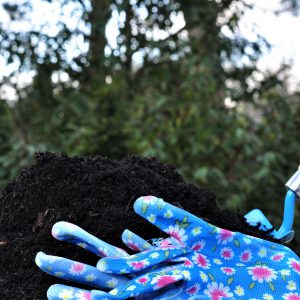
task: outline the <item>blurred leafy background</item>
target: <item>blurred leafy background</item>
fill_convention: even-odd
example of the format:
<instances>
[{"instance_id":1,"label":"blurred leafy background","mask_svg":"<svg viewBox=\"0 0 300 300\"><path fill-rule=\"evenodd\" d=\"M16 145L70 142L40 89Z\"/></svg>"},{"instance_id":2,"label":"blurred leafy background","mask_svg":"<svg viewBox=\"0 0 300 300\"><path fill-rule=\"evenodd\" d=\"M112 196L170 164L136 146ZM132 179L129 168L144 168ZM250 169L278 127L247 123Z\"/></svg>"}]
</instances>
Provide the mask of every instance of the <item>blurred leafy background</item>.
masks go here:
<instances>
[{"instance_id":1,"label":"blurred leafy background","mask_svg":"<svg viewBox=\"0 0 300 300\"><path fill-rule=\"evenodd\" d=\"M154 156L165 162L175 164L187 180L209 187L217 193L221 205L240 210L243 214L253 208L261 208L277 226L282 217L284 190L284 183L295 171L300 161L299 141L300 135L300 95L297 87L290 91L288 83L289 65L283 64L279 70L263 72L258 68L258 62L262 55L272 47L264 37L257 34L251 39L244 38L239 31L239 23L245 11L256 8L242 0L68 0L2 1L2 15L6 15L6 21L0 21L0 57L5 69L1 70L0 123L0 187L16 176L22 167L28 165L36 151L65 152L69 155L104 155L114 158L120 158L132 153L147 156ZM277 14L285 12L298 16L298 1L284 0ZM32 21L34 14L41 14L41 21L37 24ZM300 224L298 207L296 219L299 234ZM57 14L51 14L50 7L55 7Z\"/></svg>"}]
</instances>

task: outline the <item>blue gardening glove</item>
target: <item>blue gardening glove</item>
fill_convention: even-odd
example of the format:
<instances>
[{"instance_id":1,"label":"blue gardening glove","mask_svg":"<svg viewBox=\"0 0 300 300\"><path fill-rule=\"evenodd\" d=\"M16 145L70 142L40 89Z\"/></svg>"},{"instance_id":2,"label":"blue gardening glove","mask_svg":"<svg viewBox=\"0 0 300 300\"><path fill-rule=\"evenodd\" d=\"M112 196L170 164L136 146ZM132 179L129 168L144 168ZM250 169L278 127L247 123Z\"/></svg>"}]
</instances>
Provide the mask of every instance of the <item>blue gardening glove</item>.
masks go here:
<instances>
[{"instance_id":1,"label":"blue gardening glove","mask_svg":"<svg viewBox=\"0 0 300 300\"><path fill-rule=\"evenodd\" d=\"M122 275L113 275L102 273L95 267L75 261L60 257L47 255L40 251L36 256L35 262L39 268L47 273L57 277L83 284L89 285L106 290L114 288L120 284L125 283L130 279ZM130 256L123 250L113 246L101 240L90 234L78 226L67 222L57 222L52 229L52 234L56 239L69 242L77 245L101 257L111 256L114 257L119 257ZM48 294L48 299L62 299L68 296L63 296L59 298L59 294L64 295L64 293L59 293L67 288L62 285L49 287ZM77 291L77 295L80 295L81 291ZM59 291L57 287L61 287L61 291ZM70 300L74 298L66 298Z\"/></svg>"},{"instance_id":2,"label":"blue gardening glove","mask_svg":"<svg viewBox=\"0 0 300 300\"><path fill-rule=\"evenodd\" d=\"M110 274L139 274L139 276L107 293L94 291L92 299L125 299L131 296L137 296L167 287L173 282L172 288L169 293L173 291L174 299L271 299L300 300L300 261L298 256L290 249L284 246L236 232L232 232L212 225L193 215L162 200L152 196L138 198L134 205L134 210L173 238L163 241L167 246L163 245L129 257L117 258L108 257L101 259L96 266L100 271ZM132 242L139 248L139 242L133 238ZM152 266L159 266L158 270L151 271ZM140 237L138 241L144 241Z\"/></svg>"},{"instance_id":3,"label":"blue gardening glove","mask_svg":"<svg viewBox=\"0 0 300 300\"><path fill-rule=\"evenodd\" d=\"M239 233L234 233L214 227L190 214L166 203L152 196L139 199L136 203L135 208L138 213L146 216L152 223L158 220L158 226L174 238L163 240L160 244L162 248L157 250L141 238L128 231L123 232L123 241L133 249L140 250L151 248L151 251L119 261L120 265L116 265L117 259L103 259L98 265L100 269L115 275L124 272L132 272L140 275L125 284L121 283L118 288L106 293L94 290L93 292L61 285L55 285L50 288L51 293L49 299L125 299L134 295L136 299L186 299L193 295L197 295L192 299L220 299L232 297L236 298L247 295L243 279L235 280L243 266L248 269L248 276L252 274L253 281L249 286L249 295L260 295L267 299L272 299L272 295L262 289L259 294L254 289L256 283L269 283L269 289L275 289L274 281L280 275L284 284L281 288L285 293L282 299L299 299L299 260L293 252L286 247L243 235ZM208 230L210 235L217 235L217 241L213 239L214 244L232 244L239 249L242 244L251 245L239 255L241 263L230 257L234 252L229 247L221 249L221 256L232 265L236 264L236 268L218 266L223 260L219 258L213 261L216 266L211 266L208 258L203 254ZM266 252L273 253L270 261L274 263L275 269L268 268L264 263L265 259L257 265L253 261L255 250L259 256L265 257ZM228 274L227 288L224 279L224 275L220 275L223 281L219 285L215 278L219 278L218 274ZM197 267L204 270L198 274L196 283L192 284L194 272ZM163 262L175 263L176 260L179 265L173 268L159 264ZM284 261L288 263L292 270L282 269L282 265ZM205 229L204 240L199 238L202 228L201 223ZM149 271L150 266L156 266L156 271ZM212 250L212 254L219 249L214 246ZM266 277L259 278L260 273L255 272L267 272L261 275ZM235 290L229 289L235 283ZM258 244L265 244L265 248L261 245L259 250ZM281 249L276 255L276 247ZM205 290L200 291L202 286L206 286ZM151 209L155 211L160 213L150 213ZM147 274L140 274L144 269ZM199 242L191 244L194 239ZM213 268L212 272L204 271ZM122 263L126 268L122 269ZM188 256L192 256L192 261ZM241 281L240 285L236 284Z\"/></svg>"},{"instance_id":4,"label":"blue gardening glove","mask_svg":"<svg viewBox=\"0 0 300 300\"><path fill-rule=\"evenodd\" d=\"M36 256L36 263L40 269L51 275L67 280L82 284L89 285L101 290L111 290L128 282L134 275L114 275L101 272L95 267L68 259L56 256L47 255L40 251ZM129 255L122 249L113 246L101 240L90 234L78 226L67 222L58 222L53 227L52 234L56 239L69 242L77 245L101 257L128 257ZM92 299L92 291L77 288L64 285L57 284L52 286L48 289L47 296L49 300L64 299ZM123 235L123 240L128 247L136 251L141 251L146 250L152 247L150 244L130 231L126 230ZM163 293L158 293L149 295L149 299L160 299L160 294L165 294L165 290ZM133 238L135 242L131 242ZM143 299L146 299L144 294Z\"/></svg>"}]
</instances>

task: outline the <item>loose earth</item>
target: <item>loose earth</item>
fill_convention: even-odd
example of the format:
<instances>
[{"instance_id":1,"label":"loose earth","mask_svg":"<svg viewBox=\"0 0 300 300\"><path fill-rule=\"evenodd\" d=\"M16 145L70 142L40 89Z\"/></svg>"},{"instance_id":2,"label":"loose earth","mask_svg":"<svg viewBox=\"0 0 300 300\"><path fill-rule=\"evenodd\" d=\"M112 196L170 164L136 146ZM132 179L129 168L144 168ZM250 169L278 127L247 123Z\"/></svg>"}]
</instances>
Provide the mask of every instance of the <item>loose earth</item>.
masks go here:
<instances>
[{"instance_id":1,"label":"loose earth","mask_svg":"<svg viewBox=\"0 0 300 300\"><path fill-rule=\"evenodd\" d=\"M95 265L98 259L92 254L73 245L55 240L51 235L51 228L55 222L63 220L77 224L98 237L112 244L124 248L120 238L122 231L127 228L147 239L163 236L161 232L133 212L133 202L139 197L145 195L154 195L185 209L213 224L233 231L237 231L266 239L272 240L267 234L247 225L243 217L236 212L220 209L216 201L216 196L212 191L185 182L178 172L175 167L160 162L153 158L142 158L133 156L120 160L112 160L100 156L71 158L66 155L56 155L52 153L36 153L33 164L23 170L18 177L0 191L0 299L45 299L47 290L50 285L56 283L68 283L43 273L35 266L34 259L37 252L42 250L48 254L61 256Z\"/></svg>"}]
</instances>

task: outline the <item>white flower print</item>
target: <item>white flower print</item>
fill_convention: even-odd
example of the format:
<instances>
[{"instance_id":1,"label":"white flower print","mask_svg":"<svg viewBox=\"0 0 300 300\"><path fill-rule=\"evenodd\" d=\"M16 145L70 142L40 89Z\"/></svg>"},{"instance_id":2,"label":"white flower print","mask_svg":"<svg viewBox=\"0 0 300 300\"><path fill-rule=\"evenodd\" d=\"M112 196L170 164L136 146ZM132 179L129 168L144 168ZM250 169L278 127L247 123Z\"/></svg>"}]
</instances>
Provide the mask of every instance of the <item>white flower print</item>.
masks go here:
<instances>
[{"instance_id":1,"label":"white flower print","mask_svg":"<svg viewBox=\"0 0 300 300\"><path fill-rule=\"evenodd\" d=\"M72 299L74 295L74 293L72 289L64 289L59 293L58 298L61 299L65 300Z\"/></svg>"},{"instance_id":2,"label":"white flower print","mask_svg":"<svg viewBox=\"0 0 300 300\"><path fill-rule=\"evenodd\" d=\"M173 216L173 212L169 209L164 213L164 217L167 218L172 218Z\"/></svg>"},{"instance_id":3,"label":"white flower print","mask_svg":"<svg viewBox=\"0 0 300 300\"><path fill-rule=\"evenodd\" d=\"M228 298L233 297L233 293L230 292L230 288L226 286L225 287L223 283L218 284L217 282L212 282L214 283L210 283L207 285L207 289L203 292L210 297L210 299L216 299ZM218 295L218 298L217 297Z\"/></svg>"},{"instance_id":4,"label":"white flower print","mask_svg":"<svg viewBox=\"0 0 300 300\"><path fill-rule=\"evenodd\" d=\"M202 231L200 226L193 228L191 232L193 236L199 236L197 235L201 234Z\"/></svg>"},{"instance_id":5,"label":"white flower print","mask_svg":"<svg viewBox=\"0 0 300 300\"><path fill-rule=\"evenodd\" d=\"M114 288L118 285L119 281L114 277L111 278L111 279L106 282L106 286L109 288Z\"/></svg>"},{"instance_id":6,"label":"white flower print","mask_svg":"<svg viewBox=\"0 0 300 300\"><path fill-rule=\"evenodd\" d=\"M187 237L189 236L185 235L185 231L184 229L179 227L179 225L171 225L164 231L167 233L172 237L174 237L174 238L182 243L183 243L189 238Z\"/></svg>"},{"instance_id":7,"label":"white flower print","mask_svg":"<svg viewBox=\"0 0 300 300\"><path fill-rule=\"evenodd\" d=\"M290 276L290 270L284 269L280 271L280 274L283 276Z\"/></svg>"},{"instance_id":8,"label":"white flower print","mask_svg":"<svg viewBox=\"0 0 300 300\"><path fill-rule=\"evenodd\" d=\"M202 271L200 271L200 277L201 279L204 283L208 281L208 278L206 274Z\"/></svg>"},{"instance_id":9,"label":"white flower print","mask_svg":"<svg viewBox=\"0 0 300 300\"><path fill-rule=\"evenodd\" d=\"M288 282L288 283L286 287L289 291L295 291L297 288L297 283L295 281L291 280L289 281Z\"/></svg>"},{"instance_id":10,"label":"white flower print","mask_svg":"<svg viewBox=\"0 0 300 300\"><path fill-rule=\"evenodd\" d=\"M267 249L265 247L261 247L263 248L260 248L259 252L257 253L259 257L261 257L262 258L267 256Z\"/></svg>"},{"instance_id":11,"label":"white flower print","mask_svg":"<svg viewBox=\"0 0 300 300\"><path fill-rule=\"evenodd\" d=\"M96 277L96 275L92 273L91 273L87 275L86 274L85 279L86 281L91 282L95 281Z\"/></svg>"},{"instance_id":12,"label":"white flower print","mask_svg":"<svg viewBox=\"0 0 300 300\"><path fill-rule=\"evenodd\" d=\"M242 286L238 285L238 287L237 285L234 291L234 293L238 296L243 296L244 294L244 288Z\"/></svg>"},{"instance_id":13,"label":"white flower print","mask_svg":"<svg viewBox=\"0 0 300 300\"><path fill-rule=\"evenodd\" d=\"M132 291L136 289L136 286L134 285L129 286L126 290L128 291Z\"/></svg>"},{"instance_id":14,"label":"white flower print","mask_svg":"<svg viewBox=\"0 0 300 300\"><path fill-rule=\"evenodd\" d=\"M159 257L159 253L157 252L153 252L155 253L151 253L150 256L151 258L155 259Z\"/></svg>"},{"instance_id":15,"label":"white flower print","mask_svg":"<svg viewBox=\"0 0 300 300\"><path fill-rule=\"evenodd\" d=\"M219 259L214 259L213 262L218 265L222 265L222 261Z\"/></svg>"},{"instance_id":16,"label":"white flower print","mask_svg":"<svg viewBox=\"0 0 300 300\"><path fill-rule=\"evenodd\" d=\"M263 299L266 300L274 300L274 297L270 294L267 293L263 295Z\"/></svg>"},{"instance_id":17,"label":"white flower print","mask_svg":"<svg viewBox=\"0 0 300 300\"><path fill-rule=\"evenodd\" d=\"M149 214L151 215L147 217L147 220L152 223L155 223L156 219L156 215L154 214Z\"/></svg>"},{"instance_id":18,"label":"white flower print","mask_svg":"<svg viewBox=\"0 0 300 300\"><path fill-rule=\"evenodd\" d=\"M189 271L185 270L183 271L182 272L183 277L187 280L191 280L191 276Z\"/></svg>"}]
</instances>

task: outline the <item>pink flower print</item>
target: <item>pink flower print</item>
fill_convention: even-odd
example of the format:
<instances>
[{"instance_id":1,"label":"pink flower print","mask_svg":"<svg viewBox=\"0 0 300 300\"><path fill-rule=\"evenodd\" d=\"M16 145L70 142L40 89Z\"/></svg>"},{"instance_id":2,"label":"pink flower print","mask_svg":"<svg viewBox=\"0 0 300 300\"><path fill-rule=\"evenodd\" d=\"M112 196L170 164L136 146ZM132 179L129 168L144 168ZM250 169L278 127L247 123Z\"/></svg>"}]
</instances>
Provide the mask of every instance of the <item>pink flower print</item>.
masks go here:
<instances>
[{"instance_id":1,"label":"pink flower print","mask_svg":"<svg viewBox=\"0 0 300 300\"><path fill-rule=\"evenodd\" d=\"M195 254L192 258L193 262L198 266L203 268L204 269L209 269L211 265L210 265L209 261L206 256L199 253Z\"/></svg>"},{"instance_id":2,"label":"pink flower print","mask_svg":"<svg viewBox=\"0 0 300 300\"><path fill-rule=\"evenodd\" d=\"M204 248L205 244L205 241L203 240L199 242L198 242L193 245L191 249L195 251L201 252L200 251Z\"/></svg>"},{"instance_id":3,"label":"pink flower print","mask_svg":"<svg viewBox=\"0 0 300 300\"><path fill-rule=\"evenodd\" d=\"M293 258L290 258L288 261L288 263L290 267L291 268L298 274L300 275L300 261Z\"/></svg>"},{"instance_id":4,"label":"pink flower print","mask_svg":"<svg viewBox=\"0 0 300 300\"><path fill-rule=\"evenodd\" d=\"M185 259L183 265L188 268L190 268L194 266L194 265L191 260L187 259Z\"/></svg>"},{"instance_id":5,"label":"pink flower print","mask_svg":"<svg viewBox=\"0 0 300 300\"><path fill-rule=\"evenodd\" d=\"M91 300L91 293L89 292L83 291L79 291L79 292L75 294L76 299L81 300Z\"/></svg>"},{"instance_id":6,"label":"pink flower print","mask_svg":"<svg viewBox=\"0 0 300 300\"><path fill-rule=\"evenodd\" d=\"M152 279L151 284L155 284L154 286L154 290L156 290L166 286L170 284L178 281L178 278L176 276L168 275L160 275L156 276Z\"/></svg>"},{"instance_id":7,"label":"pink flower print","mask_svg":"<svg viewBox=\"0 0 300 300\"><path fill-rule=\"evenodd\" d=\"M131 249L135 251L141 251L141 249L138 244L131 241L129 242L130 241L126 241L126 245Z\"/></svg>"},{"instance_id":8,"label":"pink flower print","mask_svg":"<svg viewBox=\"0 0 300 300\"><path fill-rule=\"evenodd\" d=\"M236 270L234 268L228 267L222 267L221 270L224 274L228 275L232 275L235 274Z\"/></svg>"},{"instance_id":9,"label":"pink flower print","mask_svg":"<svg viewBox=\"0 0 300 300\"><path fill-rule=\"evenodd\" d=\"M160 241L159 247L164 249L164 248L166 249L175 248L175 245L173 245L171 240L169 239L162 239L164 240Z\"/></svg>"},{"instance_id":10,"label":"pink flower print","mask_svg":"<svg viewBox=\"0 0 300 300\"><path fill-rule=\"evenodd\" d=\"M204 292L204 294L208 295L210 298L208 299L215 300L220 300L224 298L229 298L233 297L233 293L229 292L230 291L229 287L226 286L222 283L219 284L215 282L207 284L207 288Z\"/></svg>"},{"instance_id":11,"label":"pink flower print","mask_svg":"<svg viewBox=\"0 0 300 300\"><path fill-rule=\"evenodd\" d=\"M248 267L248 274L252 276L252 280L254 281L258 281L260 283L267 282L271 282L271 281L276 279L277 277L277 272L270 268L266 266L257 266L253 267Z\"/></svg>"},{"instance_id":12,"label":"pink flower print","mask_svg":"<svg viewBox=\"0 0 300 300\"><path fill-rule=\"evenodd\" d=\"M186 234L185 236L185 231L184 229L179 227L179 225L174 225L176 226L170 225L166 231L170 236L174 238L178 241L183 244L187 239L188 238Z\"/></svg>"},{"instance_id":13,"label":"pink flower print","mask_svg":"<svg viewBox=\"0 0 300 300\"><path fill-rule=\"evenodd\" d=\"M221 249L221 254L222 258L226 260L230 260L234 257L234 253L232 249L227 247Z\"/></svg>"},{"instance_id":14,"label":"pink flower print","mask_svg":"<svg viewBox=\"0 0 300 300\"><path fill-rule=\"evenodd\" d=\"M220 229L218 234L217 237L218 244L220 244L224 245L233 240L234 233L228 230L224 229Z\"/></svg>"},{"instance_id":15,"label":"pink flower print","mask_svg":"<svg viewBox=\"0 0 300 300\"><path fill-rule=\"evenodd\" d=\"M160 246L161 247L169 247L167 246L171 245L171 241L169 239L165 239L161 241Z\"/></svg>"},{"instance_id":16,"label":"pink flower print","mask_svg":"<svg viewBox=\"0 0 300 300\"><path fill-rule=\"evenodd\" d=\"M146 196L142 197L144 202L148 204L154 204L155 202L156 197L152 196Z\"/></svg>"},{"instance_id":17,"label":"pink flower print","mask_svg":"<svg viewBox=\"0 0 300 300\"><path fill-rule=\"evenodd\" d=\"M240 256L240 260L243 262L247 262L251 261L251 260L253 256L252 257L252 252L248 249L244 251L243 251Z\"/></svg>"},{"instance_id":18,"label":"pink flower print","mask_svg":"<svg viewBox=\"0 0 300 300\"><path fill-rule=\"evenodd\" d=\"M194 285L187 289L186 288L186 293L190 295L190 296L193 295L197 294L199 292L200 288L200 287L199 283L195 283Z\"/></svg>"},{"instance_id":19,"label":"pink flower print","mask_svg":"<svg viewBox=\"0 0 300 300\"><path fill-rule=\"evenodd\" d=\"M149 279L147 276L144 276L139 278L135 281L138 283L143 285L147 283L148 283Z\"/></svg>"},{"instance_id":20,"label":"pink flower print","mask_svg":"<svg viewBox=\"0 0 300 300\"><path fill-rule=\"evenodd\" d=\"M145 260L137 261L130 261L126 263L131 266L131 268L132 266L134 270L139 270L143 269L150 264L148 260L149 259L143 259Z\"/></svg>"},{"instance_id":21,"label":"pink flower print","mask_svg":"<svg viewBox=\"0 0 300 300\"><path fill-rule=\"evenodd\" d=\"M69 273L73 275L79 275L85 272L86 268L86 267L83 263L75 262L75 264L74 262L69 270Z\"/></svg>"},{"instance_id":22,"label":"pink flower print","mask_svg":"<svg viewBox=\"0 0 300 300\"><path fill-rule=\"evenodd\" d=\"M277 253L272 256L271 255L271 260L275 261L273 262L278 262L282 261L284 257L284 253L280 252Z\"/></svg>"},{"instance_id":23,"label":"pink flower print","mask_svg":"<svg viewBox=\"0 0 300 300\"><path fill-rule=\"evenodd\" d=\"M283 297L284 300L300 300L300 295L298 294L290 293L288 294L284 294Z\"/></svg>"}]
</instances>

